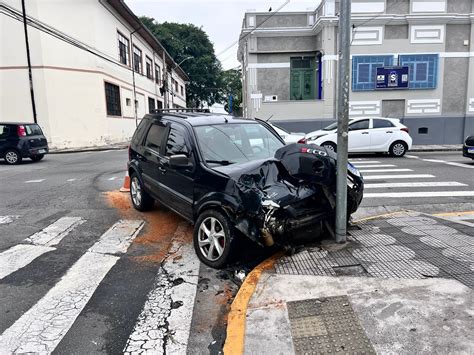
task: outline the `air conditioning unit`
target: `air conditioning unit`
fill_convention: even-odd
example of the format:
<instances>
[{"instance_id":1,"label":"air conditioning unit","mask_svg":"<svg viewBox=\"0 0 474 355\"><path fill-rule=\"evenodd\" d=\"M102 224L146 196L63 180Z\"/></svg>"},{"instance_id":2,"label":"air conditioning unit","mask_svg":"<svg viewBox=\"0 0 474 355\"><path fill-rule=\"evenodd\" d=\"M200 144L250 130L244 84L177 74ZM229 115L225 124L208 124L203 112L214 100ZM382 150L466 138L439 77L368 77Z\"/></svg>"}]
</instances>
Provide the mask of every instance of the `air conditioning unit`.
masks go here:
<instances>
[{"instance_id":1,"label":"air conditioning unit","mask_svg":"<svg viewBox=\"0 0 474 355\"><path fill-rule=\"evenodd\" d=\"M266 95L264 98L264 100L265 102L278 101L278 96L276 95Z\"/></svg>"}]
</instances>

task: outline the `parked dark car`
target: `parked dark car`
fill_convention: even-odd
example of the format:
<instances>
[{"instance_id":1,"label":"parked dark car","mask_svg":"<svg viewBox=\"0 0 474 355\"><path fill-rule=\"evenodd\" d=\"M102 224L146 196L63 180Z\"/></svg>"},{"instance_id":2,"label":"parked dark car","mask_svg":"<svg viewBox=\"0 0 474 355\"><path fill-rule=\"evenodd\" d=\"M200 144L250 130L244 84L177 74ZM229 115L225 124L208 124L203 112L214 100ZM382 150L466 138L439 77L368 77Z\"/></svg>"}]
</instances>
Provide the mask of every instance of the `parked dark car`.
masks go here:
<instances>
[{"instance_id":1,"label":"parked dark car","mask_svg":"<svg viewBox=\"0 0 474 355\"><path fill-rule=\"evenodd\" d=\"M141 212L152 208L155 199L194 224L194 247L200 260L211 267L220 268L227 264L235 254L240 236L245 236L262 246L289 245L302 231L314 228L333 228L335 215L336 167L335 154L315 145L295 144L286 145L279 135L266 122L198 112L159 111L155 114L148 114L143 118L134 135L130 146L128 167L131 180L131 199L134 207ZM363 192L363 181L358 169L348 166L348 215L356 211L361 201Z\"/></svg>"},{"instance_id":2,"label":"parked dark car","mask_svg":"<svg viewBox=\"0 0 474 355\"><path fill-rule=\"evenodd\" d=\"M474 135L470 135L472 136L468 136L465 141L463 147L463 156L469 158L474 159Z\"/></svg>"},{"instance_id":3,"label":"parked dark car","mask_svg":"<svg viewBox=\"0 0 474 355\"><path fill-rule=\"evenodd\" d=\"M23 158L29 158L34 161L39 161L44 158L44 155L48 153L48 146L46 138L38 124L24 123L0 123L0 158L4 158L7 164L19 164Z\"/></svg>"}]
</instances>

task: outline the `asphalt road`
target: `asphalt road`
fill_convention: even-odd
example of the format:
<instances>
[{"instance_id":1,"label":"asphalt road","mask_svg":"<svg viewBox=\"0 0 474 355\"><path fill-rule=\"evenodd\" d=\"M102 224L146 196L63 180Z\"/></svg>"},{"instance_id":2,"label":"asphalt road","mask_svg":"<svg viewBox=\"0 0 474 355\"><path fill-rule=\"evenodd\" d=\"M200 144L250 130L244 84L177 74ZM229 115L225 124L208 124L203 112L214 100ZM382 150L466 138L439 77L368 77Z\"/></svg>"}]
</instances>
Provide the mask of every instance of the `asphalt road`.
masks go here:
<instances>
[{"instance_id":1,"label":"asphalt road","mask_svg":"<svg viewBox=\"0 0 474 355\"><path fill-rule=\"evenodd\" d=\"M111 353L134 352L148 348L163 349L170 353L183 352L186 348L188 353L219 353L225 338L226 316L231 301L237 290L236 271L247 270L266 255L251 245L244 261L219 272L199 264L190 243L192 227L175 215L159 205L150 213L139 213L131 209L127 194L117 192L123 183L127 152L122 150L49 155L39 163L25 162L17 167L0 164L0 352ZM473 210L474 164L456 152L448 153L417 153L401 159L379 156L355 156L350 159L360 167L366 180L366 195L357 216L405 208L427 212Z\"/></svg>"}]
</instances>

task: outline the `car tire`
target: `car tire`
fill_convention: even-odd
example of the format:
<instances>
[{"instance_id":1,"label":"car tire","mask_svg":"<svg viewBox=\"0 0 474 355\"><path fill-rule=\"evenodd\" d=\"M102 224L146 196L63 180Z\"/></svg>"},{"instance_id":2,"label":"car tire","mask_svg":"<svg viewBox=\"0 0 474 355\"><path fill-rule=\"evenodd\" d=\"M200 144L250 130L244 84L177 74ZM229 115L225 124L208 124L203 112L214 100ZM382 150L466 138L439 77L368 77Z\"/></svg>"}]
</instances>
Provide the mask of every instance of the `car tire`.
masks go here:
<instances>
[{"instance_id":1,"label":"car tire","mask_svg":"<svg viewBox=\"0 0 474 355\"><path fill-rule=\"evenodd\" d=\"M198 218L195 224L193 238L193 242L196 254L202 263L213 268L219 269L229 264L232 260L236 249L235 245L237 237L237 233L233 225L227 215L216 210L205 210ZM220 248L215 247L219 245Z\"/></svg>"},{"instance_id":2,"label":"car tire","mask_svg":"<svg viewBox=\"0 0 474 355\"><path fill-rule=\"evenodd\" d=\"M130 180L130 197L134 208L139 211L143 212L148 211L152 209L154 205L154 199L144 190L143 185L140 179L136 173L132 173Z\"/></svg>"},{"instance_id":3,"label":"car tire","mask_svg":"<svg viewBox=\"0 0 474 355\"><path fill-rule=\"evenodd\" d=\"M408 149L408 147L406 143L402 141L397 141L393 143L392 143L389 149L389 154L394 157L403 157L406 153Z\"/></svg>"},{"instance_id":4,"label":"car tire","mask_svg":"<svg viewBox=\"0 0 474 355\"><path fill-rule=\"evenodd\" d=\"M337 151L337 145L335 143L331 142L324 142L324 143L320 145L328 150L332 151L336 153Z\"/></svg>"},{"instance_id":5,"label":"car tire","mask_svg":"<svg viewBox=\"0 0 474 355\"><path fill-rule=\"evenodd\" d=\"M43 159L44 158L44 154L37 154L39 155L32 156L31 159L33 162L37 162Z\"/></svg>"},{"instance_id":6,"label":"car tire","mask_svg":"<svg viewBox=\"0 0 474 355\"><path fill-rule=\"evenodd\" d=\"M5 152L4 157L6 163L11 165L15 165L21 163L22 159L22 158L18 151L14 149L10 149Z\"/></svg>"}]
</instances>

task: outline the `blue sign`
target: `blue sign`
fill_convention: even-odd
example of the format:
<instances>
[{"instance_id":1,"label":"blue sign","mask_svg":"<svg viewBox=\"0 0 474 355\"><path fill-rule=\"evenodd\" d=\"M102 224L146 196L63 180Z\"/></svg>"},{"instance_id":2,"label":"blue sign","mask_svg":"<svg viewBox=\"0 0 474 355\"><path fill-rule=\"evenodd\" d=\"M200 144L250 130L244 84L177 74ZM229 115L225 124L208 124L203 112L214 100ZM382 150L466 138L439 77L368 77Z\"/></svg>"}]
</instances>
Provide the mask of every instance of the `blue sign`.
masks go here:
<instances>
[{"instance_id":1,"label":"blue sign","mask_svg":"<svg viewBox=\"0 0 474 355\"><path fill-rule=\"evenodd\" d=\"M376 68L376 89L407 89L409 86L409 67L405 66L403 67L380 67Z\"/></svg>"}]
</instances>

